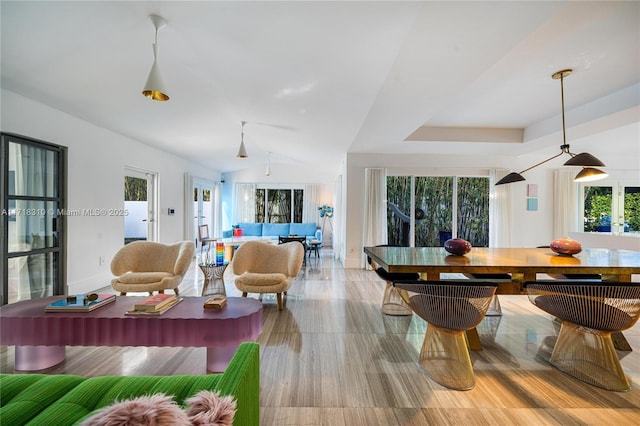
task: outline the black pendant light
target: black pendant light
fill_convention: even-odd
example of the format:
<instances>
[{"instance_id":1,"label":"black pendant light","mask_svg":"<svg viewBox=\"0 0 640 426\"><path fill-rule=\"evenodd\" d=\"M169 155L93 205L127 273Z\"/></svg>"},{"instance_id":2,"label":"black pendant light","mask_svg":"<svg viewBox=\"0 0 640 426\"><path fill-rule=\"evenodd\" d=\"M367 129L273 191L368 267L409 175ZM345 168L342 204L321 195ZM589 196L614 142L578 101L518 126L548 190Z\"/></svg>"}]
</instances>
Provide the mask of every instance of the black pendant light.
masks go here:
<instances>
[{"instance_id":1,"label":"black pendant light","mask_svg":"<svg viewBox=\"0 0 640 426\"><path fill-rule=\"evenodd\" d=\"M608 177L607 173L593 167L603 167L606 165L594 156L588 153L573 154L570 150L570 146L566 142L565 114L564 97L564 78L572 73L572 69L567 69L556 72L551 77L556 80L559 79L561 83L562 122L563 143L560 147L562 152L517 173L513 171L498 181L495 185L507 184L526 180L521 174L541 165L564 154L572 156L564 165L571 166L580 166L584 168L578 174L575 179L576 182L582 182L602 179Z\"/></svg>"}]
</instances>

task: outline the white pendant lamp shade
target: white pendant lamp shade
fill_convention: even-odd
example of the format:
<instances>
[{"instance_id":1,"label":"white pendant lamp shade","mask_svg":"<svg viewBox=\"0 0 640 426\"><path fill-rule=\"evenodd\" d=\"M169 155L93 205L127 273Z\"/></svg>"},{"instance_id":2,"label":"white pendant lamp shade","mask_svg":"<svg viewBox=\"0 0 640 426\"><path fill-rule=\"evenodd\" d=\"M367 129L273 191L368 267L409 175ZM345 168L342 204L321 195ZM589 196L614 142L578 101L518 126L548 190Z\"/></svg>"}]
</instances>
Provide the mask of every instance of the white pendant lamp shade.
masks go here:
<instances>
[{"instance_id":1,"label":"white pendant lamp shade","mask_svg":"<svg viewBox=\"0 0 640 426\"><path fill-rule=\"evenodd\" d=\"M168 95L158 67L157 54L158 47L156 43L153 44L154 58L153 64L143 90L142 92L144 96L150 99L160 101L166 101L170 99Z\"/></svg>"},{"instance_id":2,"label":"white pendant lamp shade","mask_svg":"<svg viewBox=\"0 0 640 426\"><path fill-rule=\"evenodd\" d=\"M244 127L246 123L245 121L241 121L241 142L237 157L242 158L247 158L248 156L244 142Z\"/></svg>"},{"instance_id":3,"label":"white pendant lamp shade","mask_svg":"<svg viewBox=\"0 0 640 426\"><path fill-rule=\"evenodd\" d=\"M268 152L268 156L267 165L265 173L266 176L270 176L271 175L270 160L270 152Z\"/></svg>"},{"instance_id":4,"label":"white pendant lamp shade","mask_svg":"<svg viewBox=\"0 0 640 426\"><path fill-rule=\"evenodd\" d=\"M237 156L237 157L242 158L247 158L248 156L245 146L244 142L242 140L241 143Z\"/></svg>"},{"instance_id":5,"label":"white pendant lamp shade","mask_svg":"<svg viewBox=\"0 0 640 426\"><path fill-rule=\"evenodd\" d=\"M142 93L147 98L158 101L166 101L170 99L169 97L160 73L158 63L158 30L162 28L166 25L166 21L161 16L151 14L150 18L155 28L155 41L152 45L153 49L154 60Z\"/></svg>"}]
</instances>

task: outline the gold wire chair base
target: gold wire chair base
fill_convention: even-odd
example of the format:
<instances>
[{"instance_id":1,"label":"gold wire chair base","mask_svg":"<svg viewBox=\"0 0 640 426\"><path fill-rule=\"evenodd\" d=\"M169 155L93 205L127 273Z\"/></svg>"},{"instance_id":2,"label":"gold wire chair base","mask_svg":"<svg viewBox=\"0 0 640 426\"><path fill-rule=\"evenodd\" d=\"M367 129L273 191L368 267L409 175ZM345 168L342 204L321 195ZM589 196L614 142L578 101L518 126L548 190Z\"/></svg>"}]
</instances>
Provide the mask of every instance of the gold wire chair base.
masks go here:
<instances>
[{"instance_id":1,"label":"gold wire chair base","mask_svg":"<svg viewBox=\"0 0 640 426\"><path fill-rule=\"evenodd\" d=\"M485 315L486 316L502 316L502 312L501 307L498 296L494 295L492 299L488 309Z\"/></svg>"},{"instance_id":2,"label":"gold wire chair base","mask_svg":"<svg viewBox=\"0 0 640 426\"><path fill-rule=\"evenodd\" d=\"M611 391L628 391L631 387L620 363L611 338L611 332L605 331L600 331L577 325L567 321L563 321L557 340L550 359L550 363L561 371L589 384Z\"/></svg>"},{"instance_id":3,"label":"gold wire chair base","mask_svg":"<svg viewBox=\"0 0 640 426\"><path fill-rule=\"evenodd\" d=\"M420 354L419 363L430 378L441 385L454 390L471 390L477 385L468 349L464 331L442 329L428 323L425 337Z\"/></svg>"},{"instance_id":4,"label":"gold wire chair base","mask_svg":"<svg viewBox=\"0 0 640 426\"><path fill-rule=\"evenodd\" d=\"M408 316L413 314L413 312L409 306L401 296L396 288L391 283L387 282L384 292L381 309L383 314L393 316Z\"/></svg>"}]
</instances>

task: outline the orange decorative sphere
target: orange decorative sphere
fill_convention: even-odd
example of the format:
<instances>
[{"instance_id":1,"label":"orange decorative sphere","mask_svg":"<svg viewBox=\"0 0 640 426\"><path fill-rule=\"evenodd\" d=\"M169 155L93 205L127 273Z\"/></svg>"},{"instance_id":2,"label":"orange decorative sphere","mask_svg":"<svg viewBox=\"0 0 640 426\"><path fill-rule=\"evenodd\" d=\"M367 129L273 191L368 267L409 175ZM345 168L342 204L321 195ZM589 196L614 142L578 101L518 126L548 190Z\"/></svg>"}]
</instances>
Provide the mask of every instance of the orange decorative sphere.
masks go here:
<instances>
[{"instance_id":1,"label":"orange decorative sphere","mask_svg":"<svg viewBox=\"0 0 640 426\"><path fill-rule=\"evenodd\" d=\"M444 242L444 246L445 250L450 253L456 255L463 255L471 251L472 245L467 241L463 239L456 238L454 239L450 239Z\"/></svg>"},{"instance_id":2,"label":"orange decorative sphere","mask_svg":"<svg viewBox=\"0 0 640 426\"><path fill-rule=\"evenodd\" d=\"M558 254L565 255L571 255L579 253L583 250L582 249L580 242L571 239L567 237L564 237L554 240L550 243L550 249L554 252Z\"/></svg>"}]
</instances>

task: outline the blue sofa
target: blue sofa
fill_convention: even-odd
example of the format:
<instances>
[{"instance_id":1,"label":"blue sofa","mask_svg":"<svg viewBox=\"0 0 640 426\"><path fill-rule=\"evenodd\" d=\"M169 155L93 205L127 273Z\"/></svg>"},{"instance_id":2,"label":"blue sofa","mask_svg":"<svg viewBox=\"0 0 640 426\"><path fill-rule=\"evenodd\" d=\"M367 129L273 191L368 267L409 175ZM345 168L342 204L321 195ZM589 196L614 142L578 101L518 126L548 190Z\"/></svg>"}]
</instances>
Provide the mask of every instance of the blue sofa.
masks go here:
<instances>
[{"instance_id":1,"label":"blue sofa","mask_svg":"<svg viewBox=\"0 0 640 426\"><path fill-rule=\"evenodd\" d=\"M291 236L289 235L305 236L307 241L314 240L322 241L322 232L314 222L306 223L241 223L236 225L243 230L243 236L255 236L270 237L277 241L279 236ZM223 238L229 238L233 236L233 230L223 231Z\"/></svg>"}]
</instances>

